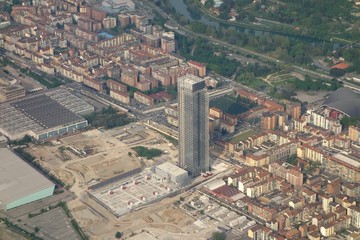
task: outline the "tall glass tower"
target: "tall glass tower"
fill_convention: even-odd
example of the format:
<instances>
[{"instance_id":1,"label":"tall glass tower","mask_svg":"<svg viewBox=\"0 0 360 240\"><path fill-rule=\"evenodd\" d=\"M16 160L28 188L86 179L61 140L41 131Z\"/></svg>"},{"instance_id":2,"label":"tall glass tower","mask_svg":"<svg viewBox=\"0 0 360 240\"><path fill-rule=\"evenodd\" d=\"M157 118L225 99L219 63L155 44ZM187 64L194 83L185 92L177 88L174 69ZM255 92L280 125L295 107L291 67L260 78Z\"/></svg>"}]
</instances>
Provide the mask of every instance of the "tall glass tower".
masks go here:
<instances>
[{"instance_id":1,"label":"tall glass tower","mask_svg":"<svg viewBox=\"0 0 360 240\"><path fill-rule=\"evenodd\" d=\"M209 105L209 98L204 80L194 75L187 75L178 79L179 112L179 163L182 168L188 171L190 176L195 177L199 175L203 172L209 171L209 121L208 117Z\"/></svg>"}]
</instances>

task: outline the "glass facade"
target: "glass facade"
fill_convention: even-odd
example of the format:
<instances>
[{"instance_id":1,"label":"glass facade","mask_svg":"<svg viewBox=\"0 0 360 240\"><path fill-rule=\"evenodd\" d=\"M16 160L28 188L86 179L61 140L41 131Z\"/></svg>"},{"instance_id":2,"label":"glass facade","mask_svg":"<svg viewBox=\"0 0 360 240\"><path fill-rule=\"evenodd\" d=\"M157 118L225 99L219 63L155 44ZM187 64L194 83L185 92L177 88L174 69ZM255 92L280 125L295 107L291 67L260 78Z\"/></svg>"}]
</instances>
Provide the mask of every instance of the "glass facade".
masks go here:
<instances>
[{"instance_id":1,"label":"glass facade","mask_svg":"<svg viewBox=\"0 0 360 240\"><path fill-rule=\"evenodd\" d=\"M209 123L208 119L209 99L204 79L191 75L186 75L178 80L179 108L179 163L181 167L189 172L189 175L194 177L199 175L203 172L209 171Z\"/></svg>"}]
</instances>

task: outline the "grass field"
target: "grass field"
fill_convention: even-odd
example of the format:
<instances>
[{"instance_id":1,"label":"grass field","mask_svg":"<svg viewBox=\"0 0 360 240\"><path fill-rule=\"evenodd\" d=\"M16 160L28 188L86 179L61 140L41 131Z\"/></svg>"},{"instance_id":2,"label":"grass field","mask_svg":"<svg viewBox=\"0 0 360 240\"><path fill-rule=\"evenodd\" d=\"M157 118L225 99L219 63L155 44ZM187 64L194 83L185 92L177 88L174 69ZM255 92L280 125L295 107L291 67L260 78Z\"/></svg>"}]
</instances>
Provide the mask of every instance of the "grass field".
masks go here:
<instances>
[{"instance_id":1,"label":"grass field","mask_svg":"<svg viewBox=\"0 0 360 240\"><path fill-rule=\"evenodd\" d=\"M230 139L228 140L232 143L238 143L238 142L246 140L247 138L252 136L256 134L257 134L257 132L253 130L248 130L246 131L241 133L237 135L236 135Z\"/></svg>"},{"instance_id":2,"label":"grass field","mask_svg":"<svg viewBox=\"0 0 360 240\"><path fill-rule=\"evenodd\" d=\"M234 101L231 97L227 96L224 97L215 99L210 102L210 107L215 107L220 109L224 112L234 115L236 115L245 112L249 110L249 108L239 104Z\"/></svg>"}]
</instances>

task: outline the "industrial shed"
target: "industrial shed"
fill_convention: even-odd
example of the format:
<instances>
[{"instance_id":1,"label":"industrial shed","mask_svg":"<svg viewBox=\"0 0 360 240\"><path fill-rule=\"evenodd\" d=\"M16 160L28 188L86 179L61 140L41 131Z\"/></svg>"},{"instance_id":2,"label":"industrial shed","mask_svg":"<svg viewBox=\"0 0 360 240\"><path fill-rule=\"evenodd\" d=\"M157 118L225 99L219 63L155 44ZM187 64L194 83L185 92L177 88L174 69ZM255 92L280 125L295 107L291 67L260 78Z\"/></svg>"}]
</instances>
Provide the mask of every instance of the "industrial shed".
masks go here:
<instances>
[{"instance_id":1,"label":"industrial shed","mask_svg":"<svg viewBox=\"0 0 360 240\"><path fill-rule=\"evenodd\" d=\"M42 140L53 137L60 136L64 134L84 128L88 125L87 120L81 115L85 115L94 111L94 107L88 104L82 100L63 89L57 89L35 95L11 102L0 104L0 132L11 140L23 138L25 135L29 135L38 140Z\"/></svg>"},{"instance_id":2,"label":"industrial shed","mask_svg":"<svg viewBox=\"0 0 360 240\"><path fill-rule=\"evenodd\" d=\"M40 173L21 159L14 153L10 150L5 148L0 148L0 209L8 210L14 208L21 206L25 204L39 200L53 195L55 184L53 183Z\"/></svg>"}]
</instances>

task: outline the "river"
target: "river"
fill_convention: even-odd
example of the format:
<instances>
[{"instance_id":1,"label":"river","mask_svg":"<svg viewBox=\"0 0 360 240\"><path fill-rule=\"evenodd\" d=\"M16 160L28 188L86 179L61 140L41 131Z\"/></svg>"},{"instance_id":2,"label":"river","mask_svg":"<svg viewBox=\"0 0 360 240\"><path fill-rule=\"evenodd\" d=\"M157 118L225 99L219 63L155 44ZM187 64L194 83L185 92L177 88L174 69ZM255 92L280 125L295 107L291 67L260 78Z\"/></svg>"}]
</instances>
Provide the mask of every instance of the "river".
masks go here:
<instances>
[{"instance_id":1,"label":"river","mask_svg":"<svg viewBox=\"0 0 360 240\"><path fill-rule=\"evenodd\" d=\"M324 40L303 36L296 35L277 32L269 30L270 31L263 31L244 27L236 26L231 26L227 25L217 22L214 20L205 15L202 15L200 20L197 20L193 19L184 2L184 0L169 0L169 1L176 11L177 12L183 15L188 18L190 22L194 21L198 21L204 24L210 26L208 25L213 26L218 29L220 25L221 26L228 27L236 30L242 33L258 36L267 35L275 35L284 36L294 40L297 40L309 43L313 45L324 42ZM333 49L335 50L340 47L342 46L342 44L336 43L333 44Z\"/></svg>"}]
</instances>

